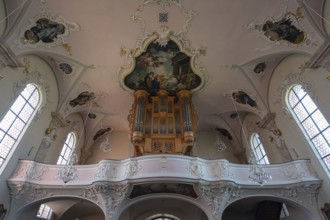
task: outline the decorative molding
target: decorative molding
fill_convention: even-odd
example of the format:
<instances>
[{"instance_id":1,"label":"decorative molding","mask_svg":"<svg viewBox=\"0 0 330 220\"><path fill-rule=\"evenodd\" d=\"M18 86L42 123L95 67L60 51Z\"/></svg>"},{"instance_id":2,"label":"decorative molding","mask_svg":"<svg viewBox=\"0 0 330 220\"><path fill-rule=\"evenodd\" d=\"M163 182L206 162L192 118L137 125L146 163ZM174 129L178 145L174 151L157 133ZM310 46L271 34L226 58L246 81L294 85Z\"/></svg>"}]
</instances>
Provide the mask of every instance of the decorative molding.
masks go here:
<instances>
[{"instance_id":1,"label":"decorative molding","mask_svg":"<svg viewBox=\"0 0 330 220\"><path fill-rule=\"evenodd\" d=\"M304 79L303 74L302 72L294 72L287 75L286 75L280 86L277 90L278 90L278 96L277 101L275 101L276 104L280 104L282 108L283 114L291 119L292 115L290 111L287 106L286 96L288 91L292 86L296 84L300 84L304 90L304 91L308 93L311 98L316 101L318 99L317 98L313 92L312 88L313 86L311 82Z\"/></svg>"},{"instance_id":2,"label":"decorative molding","mask_svg":"<svg viewBox=\"0 0 330 220\"><path fill-rule=\"evenodd\" d=\"M141 167L138 162L137 160L133 160L135 161L129 161L131 162L127 165L126 166L126 170L125 172L128 178L129 177L139 174L138 173L141 169Z\"/></svg>"},{"instance_id":3,"label":"decorative molding","mask_svg":"<svg viewBox=\"0 0 330 220\"><path fill-rule=\"evenodd\" d=\"M206 49L202 48L196 49L190 46L190 42L182 35L179 35L173 31L172 31L166 26L162 26L159 30L152 33L148 33L138 40L136 47L133 49L121 48L121 55L126 57L126 60L124 64L120 69L118 74L119 78L119 82L122 88L132 94L132 90L126 86L124 81L126 76L132 73L135 67L136 61L135 59L145 52L149 44L153 42L165 47L169 41L172 41L179 47L180 51L190 57L190 65L192 72L199 76L201 79L200 85L190 91L195 92L201 90L205 85L208 80L206 73L206 70L199 60L199 57L206 54Z\"/></svg>"},{"instance_id":4,"label":"decorative molding","mask_svg":"<svg viewBox=\"0 0 330 220\"><path fill-rule=\"evenodd\" d=\"M17 67L21 67L22 65L11 50L11 49L7 47L7 45L2 41L4 40L0 39L0 70L7 66L13 67L13 68Z\"/></svg>"},{"instance_id":5,"label":"decorative molding","mask_svg":"<svg viewBox=\"0 0 330 220\"><path fill-rule=\"evenodd\" d=\"M67 167L64 173L64 165L52 165L23 160L19 162L16 173L10 179L14 181L28 181L23 177L27 169L27 164L38 163L38 171L42 167L49 167L47 173L47 181L43 178L37 183L41 184L62 185L66 173L73 177L74 173L79 174L79 182L83 182L90 185L95 181L100 181L103 179L111 182L117 182L142 178L146 179L151 178L176 177L194 180L209 181L215 182L220 181L230 181L234 182L238 185L248 185L259 186L248 179L251 165L242 165L232 164L225 160L207 160L199 159L178 155L166 155L166 160L162 160L163 156L153 155L148 155L136 160L130 159L119 161L105 160L97 164L87 166L81 165L71 166L72 171ZM280 164L267 165L262 166L265 171L269 173L273 178L263 185L290 184L298 183L301 181L316 181L318 178L308 160L297 160L288 163ZM300 178L288 178L289 172L288 166L293 163L300 171L307 175ZM160 172L162 167L166 167L166 173ZM286 173L277 171L288 169ZM57 175L58 173L62 173L62 177Z\"/></svg>"},{"instance_id":6,"label":"decorative molding","mask_svg":"<svg viewBox=\"0 0 330 220\"><path fill-rule=\"evenodd\" d=\"M98 196L97 190L96 190L95 186L88 186L85 188L86 189L82 191L80 195L84 198L94 202L99 205L100 204L100 200Z\"/></svg>"},{"instance_id":7,"label":"decorative molding","mask_svg":"<svg viewBox=\"0 0 330 220\"><path fill-rule=\"evenodd\" d=\"M36 185L26 182L22 182L24 183L17 183L13 185L11 185L11 194L10 194L12 201L13 199L14 204L18 204L22 205L29 204L37 200L38 200L51 197L53 194L48 192L46 189L41 186Z\"/></svg>"},{"instance_id":8,"label":"decorative molding","mask_svg":"<svg viewBox=\"0 0 330 220\"><path fill-rule=\"evenodd\" d=\"M196 160L192 160L187 168L188 172L197 177L203 177L204 175L204 170L202 165Z\"/></svg>"},{"instance_id":9,"label":"decorative molding","mask_svg":"<svg viewBox=\"0 0 330 220\"><path fill-rule=\"evenodd\" d=\"M289 165L285 168L283 170L285 176L290 179L300 179L305 177L308 175L305 172L299 169L298 168L295 164L291 164Z\"/></svg>"},{"instance_id":10,"label":"decorative molding","mask_svg":"<svg viewBox=\"0 0 330 220\"><path fill-rule=\"evenodd\" d=\"M308 68L316 69L317 68L322 67L326 69L328 71L330 71L330 37L328 36L323 43L319 48L317 52L312 56L306 66Z\"/></svg>"},{"instance_id":11,"label":"decorative molding","mask_svg":"<svg viewBox=\"0 0 330 220\"><path fill-rule=\"evenodd\" d=\"M62 180L64 184L66 184L70 182L74 181L78 179L78 175L77 168L75 166L71 165L67 165L62 168L64 169L59 170L57 173L57 177L61 180Z\"/></svg>"},{"instance_id":12,"label":"decorative molding","mask_svg":"<svg viewBox=\"0 0 330 220\"><path fill-rule=\"evenodd\" d=\"M50 91L49 86L47 82L47 77L43 74L37 71L33 71L35 72L29 72L24 79L18 80L13 83L13 92L15 97L13 97L13 101L17 98L24 89L28 83L35 83L38 87L39 91L42 95L41 96L41 104L37 112L36 117L37 118L39 118L42 114L45 107L47 105Z\"/></svg>"},{"instance_id":13,"label":"decorative molding","mask_svg":"<svg viewBox=\"0 0 330 220\"><path fill-rule=\"evenodd\" d=\"M96 191L101 195L104 201L105 209L106 209L106 213L110 219L116 215L118 207L119 207L125 196L127 192L128 186L127 184L115 184L103 183L99 183L95 185L95 187Z\"/></svg>"},{"instance_id":14,"label":"decorative molding","mask_svg":"<svg viewBox=\"0 0 330 220\"><path fill-rule=\"evenodd\" d=\"M68 123L61 114L62 113L56 112L51 112L52 120L52 126L55 126L57 128L63 127L67 127L69 125Z\"/></svg>"},{"instance_id":15,"label":"decorative molding","mask_svg":"<svg viewBox=\"0 0 330 220\"><path fill-rule=\"evenodd\" d=\"M269 141L275 145L279 152L282 158L282 162L285 162L292 161L292 158L290 154L286 144L282 136L281 130L277 127L275 120L275 113L269 113L259 122L258 123L258 127L265 129L269 132Z\"/></svg>"},{"instance_id":16,"label":"decorative molding","mask_svg":"<svg viewBox=\"0 0 330 220\"><path fill-rule=\"evenodd\" d=\"M138 7L131 17L131 20L135 22L138 21L141 23L141 28L142 32L145 36L148 32L146 29L146 23L145 19L141 17L142 12L143 14L144 7L150 4L157 5L164 9L170 7L174 6L178 7L180 11L183 15L187 17L187 18L182 27L182 30L178 32L178 35L184 35L190 30L188 30L194 17L198 14L192 10L186 10L182 4L181 0L143 0Z\"/></svg>"},{"instance_id":17,"label":"decorative molding","mask_svg":"<svg viewBox=\"0 0 330 220\"><path fill-rule=\"evenodd\" d=\"M322 183L308 160L299 160L281 164L264 165L263 169L272 175L272 179L264 183L262 187L248 179L250 165L232 164L224 160L208 160L176 155L151 155L147 156L119 161L105 160L97 164L92 164L87 166L81 165L74 166L75 170L66 172L79 174L79 181L68 178L63 171L64 166L43 164L32 161L20 160L16 172L7 181L12 199L11 210L19 210L38 200L49 199L53 200L62 197L87 199L101 207L110 219L115 218L120 207L128 207L131 202L137 202L133 199L124 200L129 188L134 185L162 184L164 179L170 180L169 185L176 183L180 185L188 184L198 186L194 190L198 196L193 197L194 202L209 209L215 219L220 219L223 210L235 201L253 196L271 196L292 201L313 212L317 209L317 196ZM161 167L166 167L166 172L160 172ZM60 178L56 175L60 172L64 173ZM75 177L71 173L68 177ZM160 190L153 193L162 193ZM62 184L67 180L67 184ZM175 187L181 192L179 188Z\"/></svg>"},{"instance_id":18,"label":"decorative molding","mask_svg":"<svg viewBox=\"0 0 330 220\"><path fill-rule=\"evenodd\" d=\"M294 201L300 204L306 205L307 206L311 205L315 205L316 199L319 192L320 184L310 183L306 182L308 183L301 183L297 185L289 186L283 188L278 195L284 198L286 198Z\"/></svg>"},{"instance_id":19,"label":"decorative molding","mask_svg":"<svg viewBox=\"0 0 330 220\"><path fill-rule=\"evenodd\" d=\"M220 219L222 213L226 205L231 201L237 199L241 197L241 193L238 189L236 185L231 183L215 183L213 184L199 184L199 189L201 192L203 197L210 209L215 219Z\"/></svg>"},{"instance_id":20,"label":"decorative molding","mask_svg":"<svg viewBox=\"0 0 330 220\"><path fill-rule=\"evenodd\" d=\"M199 55L206 55L206 48L202 47L197 49L191 47L189 40L186 39L186 34L189 30L192 20L197 13L191 10L186 10L183 6L180 0L143 0L140 4L136 11L131 17L131 21L138 21L141 23L142 35L137 41L136 45L134 49L130 49L123 47L121 48L120 55L126 57L126 60L119 71L119 77L118 81L123 89L131 94L133 92L124 84L124 78L133 71L135 64L135 58L145 52L148 45L152 42L156 43L163 47L165 47L170 40L174 41L179 47L180 51L184 53L191 58L191 67L194 73L195 73L202 78L202 82L200 86L194 89L195 92L205 87L205 83L209 80L205 78L206 76L206 71L205 69L199 60ZM163 9L174 6L179 7L180 11L187 19L184 23L182 30L176 31L171 29L162 22L160 26L157 30L146 30L146 23L145 19L141 16L145 6L150 4L157 5Z\"/></svg>"},{"instance_id":21,"label":"decorative molding","mask_svg":"<svg viewBox=\"0 0 330 220\"><path fill-rule=\"evenodd\" d=\"M104 179L108 179L115 178L117 174L117 166L112 165L114 164L103 163L101 164L99 164L99 165L96 172L94 176L94 180Z\"/></svg>"}]
</instances>

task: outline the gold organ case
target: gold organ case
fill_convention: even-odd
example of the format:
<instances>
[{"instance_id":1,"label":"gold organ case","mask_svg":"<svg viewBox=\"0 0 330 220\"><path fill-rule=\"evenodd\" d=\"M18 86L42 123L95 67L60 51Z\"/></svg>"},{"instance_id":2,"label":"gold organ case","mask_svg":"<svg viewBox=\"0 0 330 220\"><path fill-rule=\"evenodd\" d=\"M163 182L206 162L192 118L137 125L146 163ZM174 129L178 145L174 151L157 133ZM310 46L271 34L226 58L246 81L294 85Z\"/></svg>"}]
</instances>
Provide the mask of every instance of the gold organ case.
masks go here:
<instances>
[{"instance_id":1,"label":"gold organ case","mask_svg":"<svg viewBox=\"0 0 330 220\"><path fill-rule=\"evenodd\" d=\"M131 141L134 147L134 156L138 156L152 154L178 154L191 155L194 142L194 132L196 125L197 117L191 99L191 92L187 90L178 91L175 95L171 95L165 90L159 90L156 95L151 95L144 90L137 90L134 94L134 103L128 117L131 131Z\"/></svg>"}]
</instances>

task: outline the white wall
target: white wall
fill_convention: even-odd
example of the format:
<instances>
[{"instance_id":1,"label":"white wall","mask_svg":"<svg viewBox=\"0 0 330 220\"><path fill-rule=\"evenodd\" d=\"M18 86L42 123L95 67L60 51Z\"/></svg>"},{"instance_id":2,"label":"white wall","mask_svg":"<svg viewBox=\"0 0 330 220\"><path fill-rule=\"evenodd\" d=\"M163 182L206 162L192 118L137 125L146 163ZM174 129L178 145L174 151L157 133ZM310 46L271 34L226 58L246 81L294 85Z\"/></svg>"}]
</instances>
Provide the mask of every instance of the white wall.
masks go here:
<instances>
[{"instance_id":1,"label":"white wall","mask_svg":"<svg viewBox=\"0 0 330 220\"><path fill-rule=\"evenodd\" d=\"M24 159L33 160L40 144L45 131L51 120L51 112L56 110L58 100L57 91L57 85L52 71L48 65L41 59L35 56L25 56L20 59L26 58L29 62L30 67L28 69L29 73L23 73L24 69L22 68L13 69L6 67L0 70L0 75L5 76L0 81L1 94L0 117L1 119L15 100L17 96L16 92L20 93L27 83L35 83L42 87L44 91L42 95L46 99L46 104L41 108L42 112L35 117L26 131L18 145L13 147L16 149L12 151L10 159L6 165L2 167L3 170L0 177L0 203L4 204L5 208L9 208L9 192L7 186L6 181L14 171L19 159ZM22 86L21 90L17 90L15 85ZM49 100L53 100L51 102L47 102ZM41 75L36 74L37 72Z\"/></svg>"},{"instance_id":2,"label":"white wall","mask_svg":"<svg viewBox=\"0 0 330 220\"><path fill-rule=\"evenodd\" d=\"M285 93L290 86L296 83L301 84L308 83L310 89L308 92L314 99L319 108L324 114L328 121L330 121L330 115L329 117L330 107L328 91L330 87L329 81L325 78L330 74L323 69L313 70L306 69L302 72L299 64L303 64L311 58L303 55L295 55L293 56L289 56L280 63L273 74L269 90L269 104L272 112L276 112L276 123L281 128L283 137L288 147L293 159L310 159L313 166L317 173L324 181L319 196L319 206L322 207L325 202L329 202L330 189L329 172L324 169L319 159L316 155L309 143L297 124L294 118L291 117L291 114L284 110L285 104Z\"/></svg>"}]
</instances>

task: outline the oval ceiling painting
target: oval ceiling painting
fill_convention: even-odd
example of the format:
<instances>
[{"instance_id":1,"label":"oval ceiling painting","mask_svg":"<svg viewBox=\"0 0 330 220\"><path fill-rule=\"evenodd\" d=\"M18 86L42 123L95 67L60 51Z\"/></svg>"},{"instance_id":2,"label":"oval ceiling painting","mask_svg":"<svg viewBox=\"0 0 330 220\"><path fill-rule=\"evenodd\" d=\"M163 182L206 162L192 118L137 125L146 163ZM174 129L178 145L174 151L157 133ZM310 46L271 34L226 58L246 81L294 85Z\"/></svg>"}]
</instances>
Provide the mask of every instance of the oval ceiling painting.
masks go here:
<instances>
[{"instance_id":1,"label":"oval ceiling painting","mask_svg":"<svg viewBox=\"0 0 330 220\"><path fill-rule=\"evenodd\" d=\"M179 90L192 90L201 85L201 78L196 74L193 71L190 64L190 57L180 51L179 48L174 41L169 41L166 46L161 46L153 41L147 48L146 51L139 56L135 58L135 67L131 73L125 77L124 82L126 86L133 90L145 90L151 93L157 93L160 89L165 90L171 93L174 93Z\"/></svg>"}]
</instances>

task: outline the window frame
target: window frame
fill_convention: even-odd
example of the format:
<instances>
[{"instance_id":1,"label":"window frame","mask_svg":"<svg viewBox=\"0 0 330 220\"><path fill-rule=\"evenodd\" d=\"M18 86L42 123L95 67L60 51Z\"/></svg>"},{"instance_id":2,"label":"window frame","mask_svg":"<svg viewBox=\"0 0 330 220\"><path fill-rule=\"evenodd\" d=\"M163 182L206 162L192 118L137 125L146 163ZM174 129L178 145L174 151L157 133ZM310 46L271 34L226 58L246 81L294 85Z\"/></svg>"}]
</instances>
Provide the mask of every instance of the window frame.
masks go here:
<instances>
[{"instance_id":1,"label":"window frame","mask_svg":"<svg viewBox=\"0 0 330 220\"><path fill-rule=\"evenodd\" d=\"M327 172L329 176L330 173L330 138L323 134L327 131L330 132L330 126L329 122L320 109L316 104L312 97L304 90L303 85L299 84L294 84L288 88L286 95L286 104L294 119L304 136L306 140L309 144L314 154L318 159L322 161L321 165ZM317 145L313 142L317 137L321 138L328 147L327 149L323 149L326 153L322 156L322 145ZM305 114L307 113L306 117L301 120L302 116L297 114L295 110L300 103ZM308 129L304 124L308 120L312 122L313 128L318 131L311 136L312 132L312 128ZM312 103L312 104L315 109L309 109L303 101L307 97ZM299 86L300 88L298 92L302 91L304 93L300 99L299 96L294 88ZM299 100L295 104L290 98L290 94L294 94L296 99ZM319 114L319 120L324 118L324 121L319 122L321 121L315 122L316 116L313 114ZM322 123L326 123L326 125L321 129L320 127ZM328 162L328 166L325 161L327 157Z\"/></svg>"},{"instance_id":2,"label":"window frame","mask_svg":"<svg viewBox=\"0 0 330 220\"><path fill-rule=\"evenodd\" d=\"M43 101L43 97L41 88L37 84L33 83L27 83L25 86L16 98L8 110L3 115L0 122L0 148L2 152L1 159L3 160L0 164L0 174L3 172L7 165L14 152L22 139L38 111L39 111ZM10 140L11 139L13 143L5 145L6 139ZM32 88L28 87L32 86Z\"/></svg>"},{"instance_id":3,"label":"window frame","mask_svg":"<svg viewBox=\"0 0 330 220\"><path fill-rule=\"evenodd\" d=\"M69 165L71 161L72 155L76 148L77 142L77 136L75 132L74 131L70 131L67 136L64 144L62 148L56 164L59 165ZM72 143L72 145L68 145L71 143ZM69 153L67 153L68 151L69 149Z\"/></svg>"},{"instance_id":4,"label":"window frame","mask_svg":"<svg viewBox=\"0 0 330 220\"><path fill-rule=\"evenodd\" d=\"M251 148L255 159L255 162L258 164L263 164L265 165L270 164L267 154L264 147L262 143L261 144L260 135L256 132L255 132L251 134L250 139ZM259 157L259 155L260 153L261 157ZM257 150L259 153L259 154L258 155Z\"/></svg>"}]
</instances>

